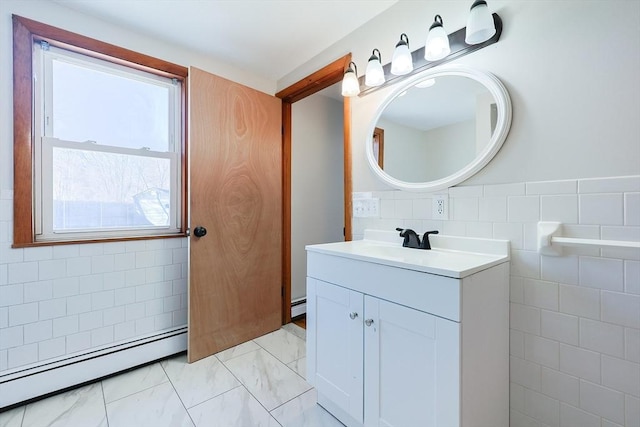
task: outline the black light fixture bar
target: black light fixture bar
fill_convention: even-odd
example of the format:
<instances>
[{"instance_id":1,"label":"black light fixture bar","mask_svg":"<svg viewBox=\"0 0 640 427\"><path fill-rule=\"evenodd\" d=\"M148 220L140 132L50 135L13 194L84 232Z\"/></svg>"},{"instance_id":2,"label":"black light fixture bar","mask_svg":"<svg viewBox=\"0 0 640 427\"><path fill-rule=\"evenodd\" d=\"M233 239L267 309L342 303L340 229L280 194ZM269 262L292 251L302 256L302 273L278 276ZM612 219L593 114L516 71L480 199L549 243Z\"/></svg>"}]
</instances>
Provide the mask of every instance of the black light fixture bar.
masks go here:
<instances>
[{"instance_id":1,"label":"black light fixture bar","mask_svg":"<svg viewBox=\"0 0 640 427\"><path fill-rule=\"evenodd\" d=\"M412 57L414 68L412 72L408 74L399 76L390 73L391 63L387 63L383 67L385 77L385 81L382 85L374 87L364 85L365 75L359 77L360 89L360 94L357 96L363 96L373 92L396 82L406 77L436 66L446 63L463 56L495 43L498 41L502 32L502 20L496 12L492 14L496 30L496 33L491 38L484 42L474 45L470 45L465 42L466 27L449 34L449 39L451 51L449 55L442 59L437 61L429 61L424 58L425 47L424 46L412 52Z\"/></svg>"}]
</instances>

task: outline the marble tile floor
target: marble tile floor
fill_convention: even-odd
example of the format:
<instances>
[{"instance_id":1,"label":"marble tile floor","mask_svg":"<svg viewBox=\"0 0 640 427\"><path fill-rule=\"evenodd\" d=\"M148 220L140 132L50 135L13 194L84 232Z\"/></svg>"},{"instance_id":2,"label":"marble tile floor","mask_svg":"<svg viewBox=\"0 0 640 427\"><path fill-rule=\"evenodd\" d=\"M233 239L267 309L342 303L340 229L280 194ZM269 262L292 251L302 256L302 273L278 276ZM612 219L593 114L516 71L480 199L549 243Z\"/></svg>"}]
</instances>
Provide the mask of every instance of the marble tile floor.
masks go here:
<instances>
[{"instance_id":1,"label":"marble tile floor","mask_svg":"<svg viewBox=\"0 0 640 427\"><path fill-rule=\"evenodd\" d=\"M341 423L316 404L316 392L305 380L305 330L294 324L289 324L276 331L191 364L186 364L186 354L179 355L19 407L0 413L0 427L232 427L342 427Z\"/></svg>"}]
</instances>

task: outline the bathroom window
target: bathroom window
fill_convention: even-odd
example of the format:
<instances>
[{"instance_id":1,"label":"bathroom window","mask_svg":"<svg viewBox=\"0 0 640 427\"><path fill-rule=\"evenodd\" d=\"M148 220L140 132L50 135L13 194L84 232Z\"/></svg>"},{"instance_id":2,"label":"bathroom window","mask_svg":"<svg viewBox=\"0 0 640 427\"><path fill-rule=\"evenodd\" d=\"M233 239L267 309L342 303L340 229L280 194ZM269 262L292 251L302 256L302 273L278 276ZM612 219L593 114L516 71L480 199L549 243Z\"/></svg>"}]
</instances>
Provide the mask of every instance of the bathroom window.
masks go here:
<instances>
[{"instance_id":1,"label":"bathroom window","mask_svg":"<svg viewBox=\"0 0 640 427\"><path fill-rule=\"evenodd\" d=\"M129 51L69 33L81 40L83 48L53 41L49 38L33 37L30 42L31 63L33 71L31 122L33 133L30 142L32 179L31 186L15 185L14 212L18 212L29 196L32 218L29 237L25 231L25 221L16 215L14 246L37 243L73 242L184 235L185 196L184 173L184 117L186 68L182 77L144 65L149 58L138 53L134 62L85 49L87 45L95 45L111 54L137 55ZM19 175L23 160L16 154L14 162ZM20 153L19 128L14 146L16 153Z\"/></svg>"}]
</instances>

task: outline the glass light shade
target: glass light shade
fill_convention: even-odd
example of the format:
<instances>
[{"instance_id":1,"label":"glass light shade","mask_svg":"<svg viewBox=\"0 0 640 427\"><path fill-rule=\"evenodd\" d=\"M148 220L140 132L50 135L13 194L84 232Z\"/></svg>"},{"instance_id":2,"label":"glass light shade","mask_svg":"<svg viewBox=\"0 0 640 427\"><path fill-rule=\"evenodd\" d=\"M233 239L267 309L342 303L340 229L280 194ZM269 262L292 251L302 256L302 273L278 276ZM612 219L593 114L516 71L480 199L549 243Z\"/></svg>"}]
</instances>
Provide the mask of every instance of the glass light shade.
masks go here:
<instances>
[{"instance_id":1,"label":"glass light shade","mask_svg":"<svg viewBox=\"0 0 640 427\"><path fill-rule=\"evenodd\" d=\"M489 40L496 32L494 20L488 8L486 1L482 0L476 0L471 7L466 28L465 41L468 44L478 44Z\"/></svg>"},{"instance_id":2,"label":"glass light shade","mask_svg":"<svg viewBox=\"0 0 640 427\"><path fill-rule=\"evenodd\" d=\"M395 75L404 75L410 73L413 69L412 56L409 49L408 38L404 32L401 36L400 40L397 44L392 58L391 73Z\"/></svg>"},{"instance_id":3,"label":"glass light shade","mask_svg":"<svg viewBox=\"0 0 640 427\"><path fill-rule=\"evenodd\" d=\"M431 27L428 34L425 45L425 59L429 61L436 61L445 58L450 52L450 46L448 36L442 25L442 18L437 14L434 22Z\"/></svg>"},{"instance_id":4,"label":"glass light shade","mask_svg":"<svg viewBox=\"0 0 640 427\"><path fill-rule=\"evenodd\" d=\"M374 51L372 55L369 59L366 70L365 79L365 85L372 87L378 86L382 85L385 81L385 77L383 68L381 62L381 56L378 50L374 49ZM374 52L378 51L378 57Z\"/></svg>"},{"instance_id":5,"label":"glass light shade","mask_svg":"<svg viewBox=\"0 0 640 427\"><path fill-rule=\"evenodd\" d=\"M357 96L360 92L359 82L356 74L350 66L345 73L343 77L342 86L342 96L347 97Z\"/></svg>"}]
</instances>

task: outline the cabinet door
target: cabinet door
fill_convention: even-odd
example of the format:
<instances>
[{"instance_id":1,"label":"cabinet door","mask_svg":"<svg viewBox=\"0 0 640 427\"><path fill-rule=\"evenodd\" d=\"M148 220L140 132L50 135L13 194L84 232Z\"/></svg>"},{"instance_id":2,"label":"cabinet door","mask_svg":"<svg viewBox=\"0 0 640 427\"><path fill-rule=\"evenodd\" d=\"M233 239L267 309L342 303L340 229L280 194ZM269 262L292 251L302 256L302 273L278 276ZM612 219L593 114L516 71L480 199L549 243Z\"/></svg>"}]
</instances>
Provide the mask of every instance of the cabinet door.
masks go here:
<instances>
[{"instance_id":1,"label":"cabinet door","mask_svg":"<svg viewBox=\"0 0 640 427\"><path fill-rule=\"evenodd\" d=\"M404 427L459 426L459 366L459 324L422 312L365 295L365 379L365 426Z\"/></svg>"},{"instance_id":2,"label":"cabinet door","mask_svg":"<svg viewBox=\"0 0 640 427\"><path fill-rule=\"evenodd\" d=\"M311 278L307 278L307 336L308 380L317 390L358 422L363 423L363 294Z\"/></svg>"}]
</instances>

